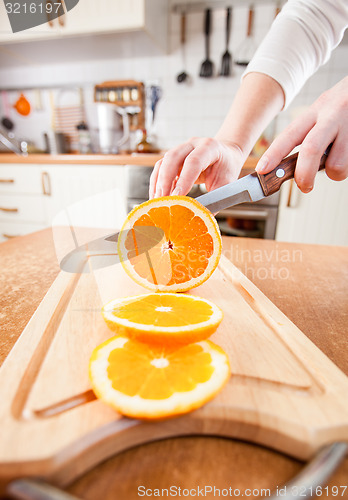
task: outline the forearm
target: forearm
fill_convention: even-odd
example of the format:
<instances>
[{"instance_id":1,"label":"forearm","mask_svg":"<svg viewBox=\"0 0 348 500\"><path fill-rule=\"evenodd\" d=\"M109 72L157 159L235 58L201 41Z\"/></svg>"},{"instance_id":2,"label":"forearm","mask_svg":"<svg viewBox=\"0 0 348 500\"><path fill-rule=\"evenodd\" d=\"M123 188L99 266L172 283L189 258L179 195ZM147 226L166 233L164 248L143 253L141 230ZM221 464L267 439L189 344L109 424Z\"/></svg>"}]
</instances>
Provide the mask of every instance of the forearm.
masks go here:
<instances>
[{"instance_id":1,"label":"forearm","mask_svg":"<svg viewBox=\"0 0 348 500\"><path fill-rule=\"evenodd\" d=\"M276 115L284 107L284 94L281 86L273 79L267 75L255 72L247 74L244 78L228 113L222 125L215 138L229 145L238 146L241 150L244 158L246 159L255 143L262 132Z\"/></svg>"}]
</instances>

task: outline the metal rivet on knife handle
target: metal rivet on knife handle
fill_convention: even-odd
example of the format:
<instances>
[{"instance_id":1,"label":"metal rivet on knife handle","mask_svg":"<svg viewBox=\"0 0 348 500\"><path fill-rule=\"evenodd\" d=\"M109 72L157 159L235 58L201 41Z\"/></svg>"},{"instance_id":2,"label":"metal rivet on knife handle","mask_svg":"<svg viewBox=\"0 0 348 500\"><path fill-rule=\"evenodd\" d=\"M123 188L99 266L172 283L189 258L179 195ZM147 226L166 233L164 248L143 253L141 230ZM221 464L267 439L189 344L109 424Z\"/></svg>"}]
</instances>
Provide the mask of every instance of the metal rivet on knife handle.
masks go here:
<instances>
[{"instance_id":1,"label":"metal rivet on knife handle","mask_svg":"<svg viewBox=\"0 0 348 500\"><path fill-rule=\"evenodd\" d=\"M264 175L258 174L258 177L263 191L266 197L267 196L271 195L278 191L283 183L288 180L294 178L294 176L298 155L298 153L296 153L287 157L272 171ZM325 152L320 161L318 170L321 170L325 168L325 165L331 145L330 145Z\"/></svg>"}]
</instances>

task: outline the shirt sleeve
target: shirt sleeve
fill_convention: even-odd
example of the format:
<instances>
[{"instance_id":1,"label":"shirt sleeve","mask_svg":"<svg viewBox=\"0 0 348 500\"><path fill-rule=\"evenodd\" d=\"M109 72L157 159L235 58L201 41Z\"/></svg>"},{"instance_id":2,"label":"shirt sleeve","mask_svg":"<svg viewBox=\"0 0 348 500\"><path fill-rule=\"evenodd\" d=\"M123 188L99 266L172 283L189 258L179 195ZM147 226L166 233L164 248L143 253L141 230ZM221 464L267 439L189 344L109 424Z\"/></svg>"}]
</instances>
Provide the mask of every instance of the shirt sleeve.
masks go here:
<instances>
[{"instance_id":1,"label":"shirt sleeve","mask_svg":"<svg viewBox=\"0 0 348 500\"><path fill-rule=\"evenodd\" d=\"M322 65L329 59L332 50L339 44L348 25L348 0L288 0L274 21L268 33L257 50L242 77L251 72L257 72L267 74L278 82L283 89L285 96L284 110L287 107L309 77Z\"/></svg>"}]
</instances>

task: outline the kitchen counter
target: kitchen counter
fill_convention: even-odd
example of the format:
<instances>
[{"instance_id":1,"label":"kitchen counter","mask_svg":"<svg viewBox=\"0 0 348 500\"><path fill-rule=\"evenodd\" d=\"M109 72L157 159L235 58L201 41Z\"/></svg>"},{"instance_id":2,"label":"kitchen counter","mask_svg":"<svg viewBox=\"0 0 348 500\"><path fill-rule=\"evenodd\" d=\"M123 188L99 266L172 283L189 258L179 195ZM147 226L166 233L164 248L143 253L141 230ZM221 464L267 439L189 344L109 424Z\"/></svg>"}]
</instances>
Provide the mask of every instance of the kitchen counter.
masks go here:
<instances>
[{"instance_id":1,"label":"kitchen counter","mask_svg":"<svg viewBox=\"0 0 348 500\"><path fill-rule=\"evenodd\" d=\"M94 165L98 164L105 165L130 165L153 166L164 154L122 154L112 155L92 154L88 155L72 154L53 155L47 154L29 154L27 157L15 155L14 153L4 153L0 155L0 163L29 164L87 164Z\"/></svg>"},{"instance_id":2,"label":"kitchen counter","mask_svg":"<svg viewBox=\"0 0 348 500\"><path fill-rule=\"evenodd\" d=\"M13 153L0 153L0 163L27 164L56 164L99 165L133 165L153 167L157 161L161 158L165 152L163 152L156 154L120 154L112 155L92 154L88 155L72 154L57 155L43 154L31 154L25 157L23 156L19 156ZM256 158L249 157L242 168L254 169L257 162Z\"/></svg>"},{"instance_id":3,"label":"kitchen counter","mask_svg":"<svg viewBox=\"0 0 348 500\"><path fill-rule=\"evenodd\" d=\"M168 488L172 485L184 488L195 488L207 485L218 488L239 488L242 493L248 488L269 488L273 490L287 481L301 469L302 463L268 449L248 443L213 437L184 437L166 440L136 447L120 454L101 464L72 484L67 490L83 499L130 500L139 498L137 487L144 484L148 488ZM267 240L224 237L224 253L348 376L347 340L348 336L348 296L347 292L348 264L348 249L340 247L283 243ZM0 349L0 364L2 363L57 275L59 271L55 255L51 230L47 229L0 244L0 265L3 277L3 284L0 290L1 324ZM330 480L329 486L347 486L348 472L348 458ZM335 495L323 496L332 499ZM205 498L214 498L212 494Z\"/></svg>"}]
</instances>

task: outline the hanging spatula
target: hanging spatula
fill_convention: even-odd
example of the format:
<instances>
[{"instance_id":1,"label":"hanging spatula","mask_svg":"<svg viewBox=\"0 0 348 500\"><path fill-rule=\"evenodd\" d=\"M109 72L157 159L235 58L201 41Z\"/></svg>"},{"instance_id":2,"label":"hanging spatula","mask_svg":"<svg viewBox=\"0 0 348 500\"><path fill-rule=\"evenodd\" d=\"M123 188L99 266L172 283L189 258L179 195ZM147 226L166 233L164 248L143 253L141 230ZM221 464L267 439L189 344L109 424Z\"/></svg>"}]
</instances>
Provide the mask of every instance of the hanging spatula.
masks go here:
<instances>
[{"instance_id":1,"label":"hanging spatula","mask_svg":"<svg viewBox=\"0 0 348 500\"><path fill-rule=\"evenodd\" d=\"M229 51L229 46L231 27L231 18L232 8L227 8L226 11L226 49L222 57L220 76L230 76L232 67L232 57L230 52Z\"/></svg>"},{"instance_id":2,"label":"hanging spatula","mask_svg":"<svg viewBox=\"0 0 348 500\"><path fill-rule=\"evenodd\" d=\"M211 25L211 10L206 8L205 15L204 31L205 35L205 51L206 59L202 63L200 71L200 77L208 78L213 76L214 69L214 65L210 58L210 50L209 52Z\"/></svg>"}]
</instances>

